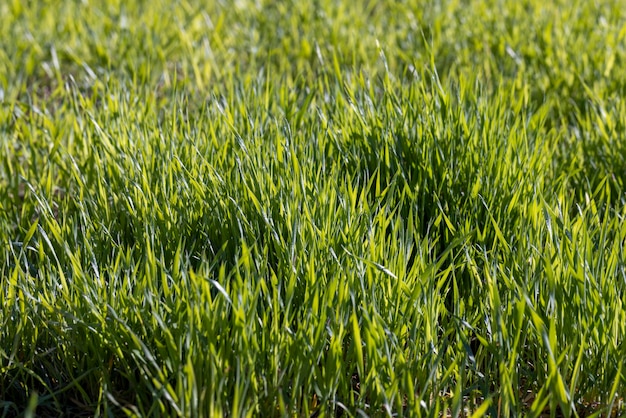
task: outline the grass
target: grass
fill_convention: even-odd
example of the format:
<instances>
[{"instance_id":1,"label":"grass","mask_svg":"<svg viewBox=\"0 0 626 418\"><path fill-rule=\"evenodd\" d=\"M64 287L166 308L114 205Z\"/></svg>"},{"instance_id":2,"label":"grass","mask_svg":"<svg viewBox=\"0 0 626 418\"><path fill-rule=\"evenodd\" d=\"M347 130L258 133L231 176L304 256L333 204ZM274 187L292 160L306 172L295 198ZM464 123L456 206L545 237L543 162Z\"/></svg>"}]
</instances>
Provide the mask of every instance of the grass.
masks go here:
<instances>
[{"instance_id":1,"label":"grass","mask_svg":"<svg viewBox=\"0 0 626 418\"><path fill-rule=\"evenodd\" d=\"M348 416L439 416L443 415L614 416L625 414L626 245L626 102L626 4L619 0L556 2L487 0L422 2L264 1L65 1L57 4L37 0L0 2L0 416Z\"/></svg>"}]
</instances>

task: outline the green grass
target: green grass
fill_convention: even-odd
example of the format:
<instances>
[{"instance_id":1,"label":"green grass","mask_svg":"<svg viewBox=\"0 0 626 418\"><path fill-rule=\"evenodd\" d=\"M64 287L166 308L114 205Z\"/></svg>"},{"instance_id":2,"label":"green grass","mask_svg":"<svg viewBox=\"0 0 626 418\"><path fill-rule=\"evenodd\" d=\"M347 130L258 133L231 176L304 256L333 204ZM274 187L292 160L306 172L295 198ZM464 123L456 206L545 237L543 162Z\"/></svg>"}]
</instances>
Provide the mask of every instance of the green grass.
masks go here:
<instances>
[{"instance_id":1,"label":"green grass","mask_svg":"<svg viewBox=\"0 0 626 418\"><path fill-rule=\"evenodd\" d=\"M18 1L0 1L0 416L325 416L439 416L443 415L614 416L626 414L626 258L626 3L620 0L572 1L291 1Z\"/></svg>"}]
</instances>

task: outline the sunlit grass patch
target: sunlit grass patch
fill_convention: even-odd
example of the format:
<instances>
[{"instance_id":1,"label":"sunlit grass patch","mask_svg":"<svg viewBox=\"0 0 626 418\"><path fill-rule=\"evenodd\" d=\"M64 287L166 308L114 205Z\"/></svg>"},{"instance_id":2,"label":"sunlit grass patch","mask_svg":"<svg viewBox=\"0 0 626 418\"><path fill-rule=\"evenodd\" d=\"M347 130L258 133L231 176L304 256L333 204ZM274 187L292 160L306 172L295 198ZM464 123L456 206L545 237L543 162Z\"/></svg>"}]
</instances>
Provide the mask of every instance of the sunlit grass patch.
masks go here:
<instances>
[{"instance_id":1,"label":"sunlit grass patch","mask_svg":"<svg viewBox=\"0 0 626 418\"><path fill-rule=\"evenodd\" d=\"M35 415L326 416L444 415L617 416L624 413L626 330L624 103L625 4L618 0L592 3L475 1L410 4L382 0L373 2L169 2L63 2L57 8L41 1L0 3L0 374L0 410L3 416Z\"/></svg>"}]
</instances>

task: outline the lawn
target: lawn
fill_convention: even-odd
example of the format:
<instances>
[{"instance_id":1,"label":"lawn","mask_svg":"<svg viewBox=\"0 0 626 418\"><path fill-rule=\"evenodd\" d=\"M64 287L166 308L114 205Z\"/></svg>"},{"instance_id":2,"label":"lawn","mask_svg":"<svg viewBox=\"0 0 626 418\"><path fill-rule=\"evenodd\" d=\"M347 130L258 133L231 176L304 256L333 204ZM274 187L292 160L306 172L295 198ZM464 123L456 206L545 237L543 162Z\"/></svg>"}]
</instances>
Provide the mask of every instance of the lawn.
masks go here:
<instances>
[{"instance_id":1,"label":"lawn","mask_svg":"<svg viewBox=\"0 0 626 418\"><path fill-rule=\"evenodd\" d=\"M0 1L0 417L65 416L294 416L298 417L415 416L620 416L626 409L626 0L437 0L306 1L286 0L135 0Z\"/></svg>"}]
</instances>

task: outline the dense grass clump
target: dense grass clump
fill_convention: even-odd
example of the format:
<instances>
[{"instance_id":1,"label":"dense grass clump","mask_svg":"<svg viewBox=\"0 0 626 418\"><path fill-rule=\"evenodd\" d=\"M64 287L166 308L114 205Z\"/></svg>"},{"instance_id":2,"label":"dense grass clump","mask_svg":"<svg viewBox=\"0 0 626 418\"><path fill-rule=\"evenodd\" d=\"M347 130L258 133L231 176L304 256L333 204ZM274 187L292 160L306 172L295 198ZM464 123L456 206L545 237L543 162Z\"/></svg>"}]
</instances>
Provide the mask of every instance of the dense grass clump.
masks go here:
<instances>
[{"instance_id":1,"label":"dense grass clump","mask_svg":"<svg viewBox=\"0 0 626 418\"><path fill-rule=\"evenodd\" d=\"M0 416L363 416L519 415L540 416L616 416L625 413L626 359L626 103L626 3L620 0L581 1L333 1L65 1L57 3L0 1Z\"/></svg>"}]
</instances>

